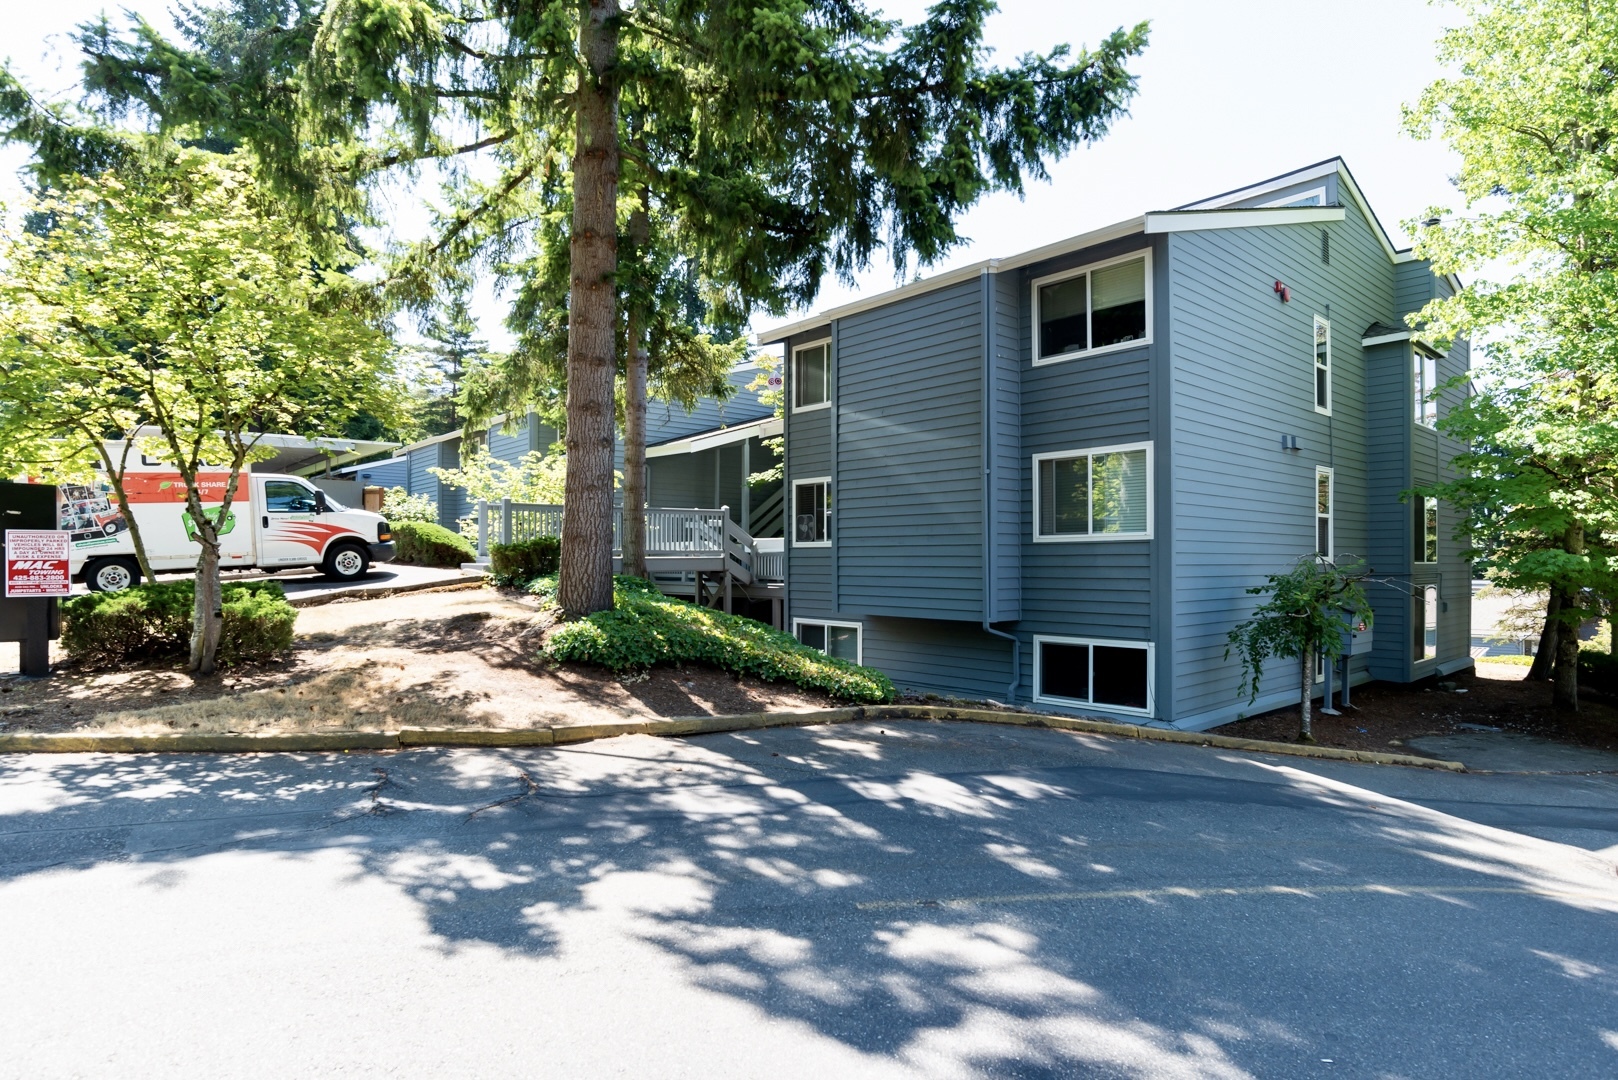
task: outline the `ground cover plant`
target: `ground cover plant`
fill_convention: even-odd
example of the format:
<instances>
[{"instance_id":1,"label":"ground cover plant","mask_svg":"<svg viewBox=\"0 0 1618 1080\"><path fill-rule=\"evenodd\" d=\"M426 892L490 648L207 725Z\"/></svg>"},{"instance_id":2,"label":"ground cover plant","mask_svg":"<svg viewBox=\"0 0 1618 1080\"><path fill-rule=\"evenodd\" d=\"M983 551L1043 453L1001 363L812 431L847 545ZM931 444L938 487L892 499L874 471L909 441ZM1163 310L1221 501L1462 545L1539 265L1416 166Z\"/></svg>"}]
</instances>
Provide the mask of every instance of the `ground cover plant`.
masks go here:
<instances>
[{"instance_id":1,"label":"ground cover plant","mask_svg":"<svg viewBox=\"0 0 1618 1080\"><path fill-rule=\"evenodd\" d=\"M751 675L769 681L787 681L807 689L820 690L840 699L867 704L891 702L898 696L894 686L882 672L828 656L762 623L664 596L650 582L621 575L615 578L615 607L560 626L550 633L545 654L555 661L594 663L618 672L643 670L660 663L699 663L715 665L738 676ZM529 590L554 599L556 578L537 580Z\"/></svg>"},{"instance_id":2,"label":"ground cover plant","mask_svg":"<svg viewBox=\"0 0 1618 1080\"><path fill-rule=\"evenodd\" d=\"M432 567L453 568L476 559L476 549L460 535L435 523L414 521L391 523L396 546L395 561L404 564Z\"/></svg>"},{"instance_id":3,"label":"ground cover plant","mask_svg":"<svg viewBox=\"0 0 1618 1080\"><path fill-rule=\"evenodd\" d=\"M62 646L70 657L93 665L106 666L178 661L187 657L191 647L194 599L193 581L143 585L116 592L100 592L70 598L63 603ZM285 600L281 585L272 581L224 585L222 592L223 621L217 660L226 665L268 660L286 653L292 646L296 610Z\"/></svg>"}]
</instances>

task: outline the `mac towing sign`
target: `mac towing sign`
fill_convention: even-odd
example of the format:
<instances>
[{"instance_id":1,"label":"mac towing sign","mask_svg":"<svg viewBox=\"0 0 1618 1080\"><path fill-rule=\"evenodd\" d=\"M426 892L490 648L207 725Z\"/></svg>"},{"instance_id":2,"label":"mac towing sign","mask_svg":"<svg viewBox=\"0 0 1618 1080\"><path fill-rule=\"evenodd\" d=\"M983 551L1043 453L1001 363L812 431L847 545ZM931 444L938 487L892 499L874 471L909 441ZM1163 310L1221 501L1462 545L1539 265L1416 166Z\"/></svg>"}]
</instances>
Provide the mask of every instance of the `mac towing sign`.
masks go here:
<instances>
[{"instance_id":1,"label":"mac towing sign","mask_svg":"<svg viewBox=\"0 0 1618 1080\"><path fill-rule=\"evenodd\" d=\"M6 531L5 548L4 595L8 598L47 597L67 597L71 591L69 564L69 534L63 531L51 530L13 530Z\"/></svg>"}]
</instances>

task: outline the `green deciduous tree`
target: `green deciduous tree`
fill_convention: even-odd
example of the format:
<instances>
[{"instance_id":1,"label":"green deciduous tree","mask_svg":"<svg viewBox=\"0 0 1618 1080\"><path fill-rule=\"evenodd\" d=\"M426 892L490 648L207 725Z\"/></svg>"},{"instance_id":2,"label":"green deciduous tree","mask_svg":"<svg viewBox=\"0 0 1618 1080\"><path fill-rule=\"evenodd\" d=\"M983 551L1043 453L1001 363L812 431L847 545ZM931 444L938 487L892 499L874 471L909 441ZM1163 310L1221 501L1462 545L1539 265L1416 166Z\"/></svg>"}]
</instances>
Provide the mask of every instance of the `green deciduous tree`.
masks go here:
<instances>
[{"instance_id":1,"label":"green deciduous tree","mask_svg":"<svg viewBox=\"0 0 1618 1080\"><path fill-rule=\"evenodd\" d=\"M1318 657L1332 664L1342 656L1345 635L1361 620L1369 625L1374 615L1360 583L1366 576L1366 567L1357 561L1340 567L1317 556L1302 559L1289 573L1269 576L1264 585L1247 589L1249 594L1267 597L1246 621L1229 631L1226 658L1234 651L1241 661L1243 685L1250 702L1257 698L1265 664L1272 658L1299 660L1300 696L1300 742L1312 742L1312 706L1314 667Z\"/></svg>"},{"instance_id":2,"label":"green deciduous tree","mask_svg":"<svg viewBox=\"0 0 1618 1080\"><path fill-rule=\"evenodd\" d=\"M92 179L64 177L39 209L53 216L54 227L43 234L19 232L9 235L1 289L8 328L21 329L5 348L47 384L96 372L106 383L126 387L155 434L146 439L184 479L187 513L200 546L191 667L203 675L213 670L220 632L219 528L235 499L242 468L269 453L258 441L262 433L336 434L357 410L384 416L397 405L390 373L391 349L369 289L347 276L321 269L301 231L288 229L257 189L245 159L159 145ZM223 490L205 489L206 473L228 472Z\"/></svg>"},{"instance_id":3,"label":"green deciduous tree","mask_svg":"<svg viewBox=\"0 0 1618 1080\"><path fill-rule=\"evenodd\" d=\"M1483 273L1490 263L1510 263L1518 272L1504 283L1478 278L1450 299L1435 301L1417 316L1436 339L1484 335L1477 392L1440 422L1449 434L1471 445L1456 463L1461 479L1423 490L1463 509L1493 542L1487 553L1493 578L1506 588L1551 590L1551 617L1559 622L1553 696L1559 709L1577 710L1578 626L1599 612L1599 598L1614 596L1613 540L1618 540L1618 167L1618 3L1613 0L1458 0L1467 21L1444 34L1438 56L1453 72L1430 86L1405 118L1413 135L1442 138L1462 157L1455 181L1466 207L1453 215L1438 207L1423 216L1434 222L1417 228L1417 250L1440 273Z\"/></svg>"}]
</instances>

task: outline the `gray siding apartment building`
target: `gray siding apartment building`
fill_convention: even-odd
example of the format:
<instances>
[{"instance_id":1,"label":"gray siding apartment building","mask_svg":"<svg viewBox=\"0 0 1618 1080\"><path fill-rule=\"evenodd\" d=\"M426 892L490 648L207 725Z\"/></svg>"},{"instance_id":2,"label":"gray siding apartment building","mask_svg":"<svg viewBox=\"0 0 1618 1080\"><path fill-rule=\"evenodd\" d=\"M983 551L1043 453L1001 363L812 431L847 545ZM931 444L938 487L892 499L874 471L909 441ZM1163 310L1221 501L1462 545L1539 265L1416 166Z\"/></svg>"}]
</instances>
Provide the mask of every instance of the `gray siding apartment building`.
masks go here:
<instances>
[{"instance_id":1,"label":"gray siding apartment building","mask_svg":"<svg viewBox=\"0 0 1618 1080\"><path fill-rule=\"evenodd\" d=\"M1127 221L1033 251L952 271L761 334L760 343L784 346L786 374L787 620L802 640L886 671L901 687L1200 730L1296 700L1291 664L1275 665L1255 703L1238 694L1238 668L1224 656L1227 632L1258 602L1244 591L1318 550L1338 560L1364 556L1375 570L1373 651L1351 659L1353 678L1408 682L1470 665L1470 568L1460 556L1448 507L1404 500L1407 489L1441 478L1458 448L1432 426L1464 389L1425 401L1425 391L1469 370L1465 342L1439 356L1406 329L1405 316L1455 287L1407 252L1395 250L1341 160L1331 160L1248 188Z\"/></svg>"}]
</instances>

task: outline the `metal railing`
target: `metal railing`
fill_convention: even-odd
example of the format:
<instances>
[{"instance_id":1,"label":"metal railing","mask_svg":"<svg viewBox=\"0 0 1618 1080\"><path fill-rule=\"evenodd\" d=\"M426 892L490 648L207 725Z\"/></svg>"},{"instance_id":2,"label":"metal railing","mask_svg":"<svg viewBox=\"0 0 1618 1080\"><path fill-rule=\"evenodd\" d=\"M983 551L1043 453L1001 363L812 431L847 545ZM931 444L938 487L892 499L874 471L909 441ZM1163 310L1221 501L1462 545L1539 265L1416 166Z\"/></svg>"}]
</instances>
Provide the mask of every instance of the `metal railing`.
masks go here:
<instances>
[{"instance_id":1,"label":"metal railing","mask_svg":"<svg viewBox=\"0 0 1618 1080\"><path fill-rule=\"evenodd\" d=\"M756 541L731 519L728 506L715 509L695 508L648 508L646 512L646 553L647 557L710 556L723 559L733 575L770 581L784 581L782 553L778 551L759 552ZM539 536L561 536L564 509L560 506L516 503L506 499L495 503L480 501L477 506L479 560L487 560L491 543L509 544ZM622 508L614 508L613 545L615 555L621 554Z\"/></svg>"}]
</instances>

